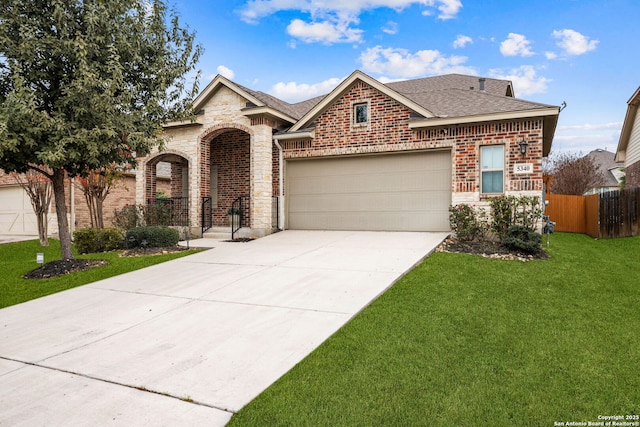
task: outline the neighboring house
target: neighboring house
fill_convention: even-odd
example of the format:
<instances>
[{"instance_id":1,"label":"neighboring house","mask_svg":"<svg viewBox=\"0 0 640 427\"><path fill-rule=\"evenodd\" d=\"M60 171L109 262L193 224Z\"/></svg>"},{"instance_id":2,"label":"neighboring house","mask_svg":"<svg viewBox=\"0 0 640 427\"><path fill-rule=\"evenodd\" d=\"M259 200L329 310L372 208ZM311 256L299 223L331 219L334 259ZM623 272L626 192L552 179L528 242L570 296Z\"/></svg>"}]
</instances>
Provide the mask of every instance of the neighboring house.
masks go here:
<instances>
[{"instance_id":1,"label":"neighboring house","mask_svg":"<svg viewBox=\"0 0 640 427\"><path fill-rule=\"evenodd\" d=\"M628 106L619 141L615 158L615 161L624 164L626 176L625 181L626 188L640 187L640 115L638 115L638 106L640 103L640 86L627 102Z\"/></svg>"},{"instance_id":2,"label":"neighboring house","mask_svg":"<svg viewBox=\"0 0 640 427\"><path fill-rule=\"evenodd\" d=\"M248 226L245 232L255 237L270 233L275 229L449 231L448 209L451 204L465 203L484 204L489 197L500 195L541 195L543 187L541 161L550 151L560 108L515 98L511 82L455 74L384 84L359 71L355 71L326 96L291 104L217 76L195 100L196 120L165 124L166 150L139 159L136 184L136 202L141 203L155 196L157 189L156 165L160 162L171 163L171 195L189 200L190 224L199 232L202 221L222 226L228 224L227 213L234 200L244 196L248 207L243 214Z\"/></svg>"},{"instance_id":3,"label":"neighboring house","mask_svg":"<svg viewBox=\"0 0 640 427\"><path fill-rule=\"evenodd\" d=\"M621 164L615 162L615 153L600 149L595 149L585 156L590 158L598 165L598 169L604 178L604 182L600 186L589 189L585 194L586 195L603 193L620 189L620 186L625 176L624 169Z\"/></svg>"},{"instance_id":4,"label":"neighboring house","mask_svg":"<svg viewBox=\"0 0 640 427\"><path fill-rule=\"evenodd\" d=\"M29 196L14 177L0 170L0 234L15 235L38 235L36 216L33 210ZM72 231L76 228L89 227L91 223L87 204L82 191L79 187L76 180L66 180L65 187L66 202L68 211L67 217ZM120 209L126 204L135 204L135 175L126 174L111 191L104 202L103 209L105 227L112 226L113 213L115 209ZM55 235L58 231L57 218L55 208L55 201L52 197L48 219L48 229L49 235ZM159 188L169 195L170 187L170 181L166 171L159 174Z\"/></svg>"},{"instance_id":5,"label":"neighboring house","mask_svg":"<svg viewBox=\"0 0 640 427\"><path fill-rule=\"evenodd\" d=\"M29 196L19 183L14 176L5 173L0 168L0 234L15 235L38 235L37 220ZM57 232L57 222L53 199L48 218L48 229L51 234Z\"/></svg>"}]
</instances>

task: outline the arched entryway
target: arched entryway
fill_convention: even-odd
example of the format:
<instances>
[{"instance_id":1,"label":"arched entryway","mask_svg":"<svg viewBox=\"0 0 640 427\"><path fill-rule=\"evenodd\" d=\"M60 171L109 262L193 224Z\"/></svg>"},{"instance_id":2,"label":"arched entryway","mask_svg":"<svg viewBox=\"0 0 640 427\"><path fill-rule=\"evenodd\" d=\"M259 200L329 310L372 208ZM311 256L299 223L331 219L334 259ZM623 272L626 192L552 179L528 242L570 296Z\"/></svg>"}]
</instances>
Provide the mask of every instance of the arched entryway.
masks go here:
<instances>
[{"instance_id":1,"label":"arched entryway","mask_svg":"<svg viewBox=\"0 0 640 427\"><path fill-rule=\"evenodd\" d=\"M168 224L160 225L190 225L189 210L189 160L179 153L171 152L163 152L149 159L145 165L145 196L144 205L149 206L157 206L166 211Z\"/></svg>"},{"instance_id":2,"label":"arched entryway","mask_svg":"<svg viewBox=\"0 0 640 427\"><path fill-rule=\"evenodd\" d=\"M229 212L235 200L242 199L242 226L250 227L250 209L248 205L251 192L251 136L249 128L239 125L228 124L210 130L201 139L200 169L201 173L200 190L203 201L203 216L211 220L211 225L220 227L229 225Z\"/></svg>"}]
</instances>

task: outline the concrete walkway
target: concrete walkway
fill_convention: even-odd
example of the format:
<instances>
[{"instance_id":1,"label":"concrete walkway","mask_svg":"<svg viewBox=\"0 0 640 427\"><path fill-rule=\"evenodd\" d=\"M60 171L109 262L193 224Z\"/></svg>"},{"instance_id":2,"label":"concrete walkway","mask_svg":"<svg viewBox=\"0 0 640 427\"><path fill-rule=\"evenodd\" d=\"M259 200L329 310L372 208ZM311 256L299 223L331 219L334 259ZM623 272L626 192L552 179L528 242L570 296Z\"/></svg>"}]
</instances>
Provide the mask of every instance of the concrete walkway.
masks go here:
<instances>
[{"instance_id":1,"label":"concrete walkway","mask_svg":"<svg viewBox=\"0 0 640 427\"><path fill-rule=\"evenodd\" d=\"M216 243L214 249L0 310L0 425L49 426L95 425L192 425L223 426L240 409L311 352L436 247L446 237L446 233L420 233L287 231L246 243ZM201 242L191 241L193 247Z\"/></svg>"}]
</instances>

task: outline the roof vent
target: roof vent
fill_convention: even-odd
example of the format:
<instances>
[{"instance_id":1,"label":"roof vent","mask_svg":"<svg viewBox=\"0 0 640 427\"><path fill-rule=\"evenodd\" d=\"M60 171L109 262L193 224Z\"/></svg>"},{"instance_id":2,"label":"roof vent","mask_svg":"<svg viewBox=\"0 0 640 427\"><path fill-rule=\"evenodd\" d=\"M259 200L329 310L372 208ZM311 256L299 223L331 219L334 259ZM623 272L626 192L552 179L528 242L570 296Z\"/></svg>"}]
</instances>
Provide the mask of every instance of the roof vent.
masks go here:
<instances>
[{"instance_id":1,"label":"roof vent","mask_svg":"<svg viewBox=\"0 0 640 427\"><path fill-rule=\"evenodd\" d=\"M479 78L479 90L481 91L485 91L485 83L486 79L484 78Z\"/></svg>"}]
</instances>

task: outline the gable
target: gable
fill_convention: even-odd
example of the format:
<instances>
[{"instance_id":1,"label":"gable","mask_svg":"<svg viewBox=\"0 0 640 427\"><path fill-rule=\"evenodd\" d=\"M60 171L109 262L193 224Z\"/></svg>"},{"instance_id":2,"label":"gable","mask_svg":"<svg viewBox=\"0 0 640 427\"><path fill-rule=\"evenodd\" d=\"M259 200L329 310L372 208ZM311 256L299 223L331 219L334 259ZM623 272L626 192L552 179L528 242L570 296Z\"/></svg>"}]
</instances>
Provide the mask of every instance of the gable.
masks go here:
<instances>
[{"instance_id":1,"label":"gable","mask_svg":"<svg viewBox=\"0 0 640 427\"><path fill-rule=\"evenodd\" d=\"M627 103L628 107L622 128L615 159L618 162L624 162L625 166L628 167L636 162L640 161L640 118L637 113L640 102L640 86Z\"/></svg>"},{"instance_id":2,"label":"gable","mask_svg":"<svg viewBox=\"0 0 640 427\"><path fill-rule=\"evenodd\" d=\"M392 89L358 70L357 70L343 81L328 95L307 112L298 122L294 124L290 131L295 132L308 127L315 121L320 114L338 99L344 96L356 82L362 82L374 88L388 97L396 100L396 101L412 111L418 116L425 117L432 117L433 113L427 109L408 98L396 92Z\"/></svg>"},{"instance_id":3,"label":"gable","mask_svg":"<svg viewBox=\"0 0 640 427\"><path fill-rule=\"evenodd\" d=\"M349 86L342 96L335 99L318 115L314 123L315 127L314 146L326 146L341 147L377 144L390 144L404 142L411 138L411 131L407 125L413 111L401 103L362 81L358 80ZM355 116L355 105L366 105L368 119L366 123L356 123Z\"/></svg>"}]
</instances>

